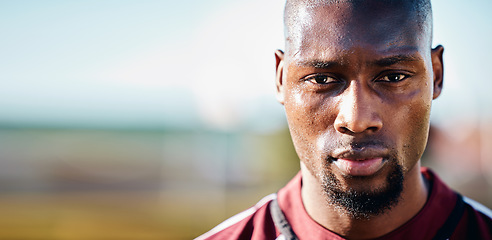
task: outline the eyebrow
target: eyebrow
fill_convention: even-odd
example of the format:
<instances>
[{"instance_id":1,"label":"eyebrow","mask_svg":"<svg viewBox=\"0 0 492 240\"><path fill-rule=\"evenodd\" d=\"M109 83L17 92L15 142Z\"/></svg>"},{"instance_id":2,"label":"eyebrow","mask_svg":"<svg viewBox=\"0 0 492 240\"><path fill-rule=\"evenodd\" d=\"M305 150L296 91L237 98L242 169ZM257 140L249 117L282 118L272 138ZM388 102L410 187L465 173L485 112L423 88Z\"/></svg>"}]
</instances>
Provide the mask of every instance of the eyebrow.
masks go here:
<instances>
[{"instance_id":1,"label":"eyebrow","mask_svg":"<svg viewBox=\"0 0 492 240\"><path fill-rule=\"evenodd\" d=\"M374 61L370 63L371 65L382 66L382 67L389 66L402 62L408 62L417 61L421 59L413 55L394 55L396 56L392 56L384 58L379 59Z\"/></svg>"},{"instance_id":2,"label":"eyebrow","mask_svg":"<svg viewBox=\"0 0 492 240\"><path fill-rule=\"evenodd\" d=\"M330 68L343 65L341 62L337 61L331 61L313 60L310 60L306 61L301 61L297 63L297 65L302 66L318 68Z\"/></svg>"},{"instance_id":3,"label":"eyebrow","mask_svg":"<svg viewBox=\"0 0 492 240\"><path fill-rule=\"evenodd\" d=\"M416 61L420 60L420 58L413 55L394 55L396 56L392 56L379 59L373 61L368 64L372 65L384 67L393 65L402 62L409 62ZM334 61L312 60L307 60L305 61L301 61L297 63L297 65L302 66L318 68L326 69L344 65L343 61Z\"/></svg>"}]
</instances>

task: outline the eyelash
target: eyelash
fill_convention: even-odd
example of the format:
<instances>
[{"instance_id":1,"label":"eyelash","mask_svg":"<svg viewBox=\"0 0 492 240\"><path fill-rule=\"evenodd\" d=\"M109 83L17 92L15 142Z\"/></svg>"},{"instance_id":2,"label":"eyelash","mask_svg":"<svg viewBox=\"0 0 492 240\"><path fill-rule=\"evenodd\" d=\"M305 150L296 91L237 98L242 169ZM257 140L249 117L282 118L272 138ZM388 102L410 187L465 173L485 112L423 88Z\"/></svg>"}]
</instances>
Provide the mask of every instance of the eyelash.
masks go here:
<instances>
[{"instance_id":1,"label":"eyelash","mask_svg":"<svg viewBox=\"0 0 492 240\"><path fill-rule=\"evenodd\" d=\"M385 74L380 77L376 78L376 81L383 82L399 82L404 80L411 76L410 75L402 73L391 73L389 74ZM383 78L391 77L395 77L396 76L401 76L401 78L397 80L383 80Z\"/></svg>"},{"instance_id":2,"label":"eyelash","mask_svg":"<svg viewBox=\"0 0 492 240\"><path fill-rule=\"evenodd\" d=\"M302 79L305 81L308 81L314 84L326 84L335 83L339 82L339 80L335 78L325 74L313 74L315 75L310 75ZM318 82L318 80L324 80L324 82ZM329 81L329 79L332 79L332 81Z\"/></svg>"},{"instance_id":3,"label":"eyelash","mask_svg":"<svg viewBox=\"0 0 492 240\"><path fill-rule=\"evenodd\" d=\"M304 81L308 81L314 84L320 84L324 85L332 83L338 83L339 81L338 79L325 74L313 74L315 75L310 75L301 79ZM406 79L411 76L409 74L399 73L391 73L387 74L384 74L374 80L377 82L386 82L393 83L400 82ZM384 77L385 78L393 77L398 76L402 78L400 78L396 80L392 80L388 79L389 80L384 80ZM333 79L330 82L329 79Z\"/></svg>"}]
</instances>

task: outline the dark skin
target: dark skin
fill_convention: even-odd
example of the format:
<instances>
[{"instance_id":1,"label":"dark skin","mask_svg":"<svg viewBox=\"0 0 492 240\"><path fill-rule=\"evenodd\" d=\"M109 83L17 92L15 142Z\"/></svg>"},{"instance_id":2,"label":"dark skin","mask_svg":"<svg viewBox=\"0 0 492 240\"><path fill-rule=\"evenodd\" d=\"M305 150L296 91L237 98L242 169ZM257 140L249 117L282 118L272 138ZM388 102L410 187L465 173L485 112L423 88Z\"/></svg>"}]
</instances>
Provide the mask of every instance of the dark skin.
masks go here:
<instances>
[{"instance_id":1,"label":"dark skin","mask_svg":"<svg viewBox=\"0 0 492 240\"><path fill-rule=\"evenodd\" d=\"M302 187L302 198L306 211L317 223L348 239L368 239L382 236L394 230L415 216L425 204L429 190L420 172L420 159L427 141L431 103L441 93L443 77L442 45L432 49L430 45L431 40L430 29L419 27L413 19L416 14L405 8L376 6L354 10L351 4L327 4L321 7L306 9L297 26L292 27L285 53L276 51L277 85L277 99L284 105L293 142L301 161ZM404 179L400 201L388 211L365 219L356 218L331 204L323 190L321 182L324 175L331 173L339 180L342 189L354 189L358 191L376 191L387 186L387 177L396 163L402 167ZM345 169L335 164L340 158L356 164ZM384 159L371 165L369 170L359 163L371 159Z\"/></svg>"}]
</instances>

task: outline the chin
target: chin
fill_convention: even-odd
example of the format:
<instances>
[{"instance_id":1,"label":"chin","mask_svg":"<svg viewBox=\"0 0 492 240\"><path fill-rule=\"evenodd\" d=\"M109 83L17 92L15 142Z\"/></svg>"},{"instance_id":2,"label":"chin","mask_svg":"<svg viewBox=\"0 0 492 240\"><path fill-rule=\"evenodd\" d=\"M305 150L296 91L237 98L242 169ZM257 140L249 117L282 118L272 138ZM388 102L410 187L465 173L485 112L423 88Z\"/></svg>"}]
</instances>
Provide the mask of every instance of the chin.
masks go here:
<instances>
[{"instance_id":1,"label":"chin","mask_svg":"<svg viewBox=\"0 0 492 240\"><path fill-rule=\"evenodd\" d=\"M334 174L330 177L335 177L338 182L339 188L345 190L350 190L358 192L374 192L383 191L390 187L389 176L394 173L395 169L392 167L388 167L372 175L366 176L357 176L337 174Z\"/></svg>"},{"instance_id":2,"label":"chin","mask_svg":"<svg viewBox=\"0 0 492 240\"><path fill-rule=\"evenodd\" d=\"M342 176L337 177L334 173L327 171L321 174L321 183L329 204L333 205L343 213L347 214L355 218L367 219L371 217L383 214L397 204L403 190L403 169L401 165L397 164L393 161L386 171L382 171L377 174L369 176Z\"/></svg>"}]
</instances>

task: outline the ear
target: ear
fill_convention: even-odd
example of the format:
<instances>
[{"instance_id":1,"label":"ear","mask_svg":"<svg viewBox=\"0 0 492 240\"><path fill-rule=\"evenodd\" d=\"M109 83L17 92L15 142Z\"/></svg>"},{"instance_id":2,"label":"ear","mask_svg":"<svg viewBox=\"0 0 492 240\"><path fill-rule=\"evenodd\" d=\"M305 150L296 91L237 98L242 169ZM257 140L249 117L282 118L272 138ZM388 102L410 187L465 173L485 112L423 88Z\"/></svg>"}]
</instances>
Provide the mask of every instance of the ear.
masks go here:
<instances>
[{"instance_id":1,"label":"ear","mask_svg":"<svg viewBox=\"0 0 492 240\"><path fill-rule=\"evenodd\" d=\"M431 50L431 55L433 70L433 99L436 99L441 93L443 86L443 73L444 69L443 64L443 55L444 47L440 45L435 48Z\"/></svg>"},{"instance_id":2,"label":"ear","mask_svg":"<svg viewBox=\"0 0 492 240\"><path fill-rule=\"evenodd\" d=\"M284 59L284 52L280 50L276 50L275 52L276 64L276 98L283 106L285 98L284 93L283 79Z\"/></svg>"}]
</instances>

